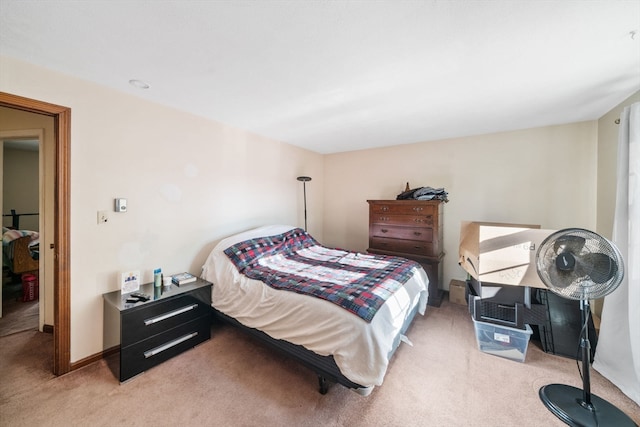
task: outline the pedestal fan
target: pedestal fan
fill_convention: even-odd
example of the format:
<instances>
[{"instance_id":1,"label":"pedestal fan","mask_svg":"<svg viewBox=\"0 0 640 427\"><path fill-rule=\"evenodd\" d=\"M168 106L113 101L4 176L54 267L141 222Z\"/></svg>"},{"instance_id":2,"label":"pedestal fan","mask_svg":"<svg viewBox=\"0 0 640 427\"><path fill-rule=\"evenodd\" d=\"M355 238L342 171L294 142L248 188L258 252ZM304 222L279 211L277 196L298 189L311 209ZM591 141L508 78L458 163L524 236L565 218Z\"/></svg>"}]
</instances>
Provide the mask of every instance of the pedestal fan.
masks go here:
<instances>
[{"instance_id":1,"label":"pedestal fan","mask_svg":"<svg viewBox=\"0 0 640 427\"><path fill-rule=\"evenodd\" d=\"M559 296L574 300L580 300L582 327L580 337L583 389L561 384L551 384L541 387L538 394L545 406L555 415L570 426L637 426L630 418L612 404L590 392L590 343L588 338L589 300L603 297L614 291L621 284L624 274L624 264L620 253L616 247L604 237L590 231L578 228L569 228L551 234L541 243L536 256L536 265L538 274L546 286Z\"/></svg>"}]
</instances>

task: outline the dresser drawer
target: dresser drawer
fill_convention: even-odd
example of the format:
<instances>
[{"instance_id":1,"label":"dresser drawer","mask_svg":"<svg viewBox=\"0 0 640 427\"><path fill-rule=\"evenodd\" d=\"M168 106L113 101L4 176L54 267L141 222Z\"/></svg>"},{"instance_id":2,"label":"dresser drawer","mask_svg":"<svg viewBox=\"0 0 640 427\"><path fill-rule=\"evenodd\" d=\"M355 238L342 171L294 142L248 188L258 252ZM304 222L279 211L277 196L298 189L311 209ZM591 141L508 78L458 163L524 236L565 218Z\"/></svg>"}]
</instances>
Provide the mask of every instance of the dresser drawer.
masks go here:
<instances>
[{"instance_id":1,"label":"dresser drawer","mask_svg":"<svg viewBox=\"0 0 640 427\"><path fill-rule=\"evenodd\" d=\"M439 254L435 249L433 244L425 241L407 240L392 239L380 237L370 236L370 248L400 253L414 254L431 257L438 256Z\"/></svg>"},{"instance_id":2,"label":"dresser drawer","mask_svg":"<svg viewBox=\"0 0 640 427\"><path fill-rule=\"evenodd\" d=\"M178 326L127 347L121 347L120 364L120 381L124 381L172 357L209 339L211 335L211 328L210 317L207 315Z\"/></svg>"},{"instance_id":3,"label":"dresser drawer","mask_svg":"<svg viewBox=\"0 0 640 427\"><path fill-rule=\"evenodd\" d=\"M205 315L209 315L211 311L211 307L201 300L192 295L189 294L159 302L147 306L143 305L134 310L130 310L122 314L121 347L125 347L135 342L148 338L161 332Z\"/></svg>"},{"instance_id":4,"label":"dresser drawer","mask_svg":"<svg viewBox=\"0 0 640 427\"><path fill-rule=\"evenodd\" d=\"M370 212L373 214L382 214L405 215L433 215L437 214L437 209L438 207L432 204L420 204L413 202L400 202L396 201L393 203L372 203L370 206Z\"/></svg>"},{"instance_id":5,"label":"dresser drawer","mask_svg":"<svg viewBox=\"0 0 640 427\"><path fill-rule=\"evenodd\" d=\"M434 215L401 215L393 214L371 213L370 216L370 224L388 224L412 226L434 226Z\"/></svg>"},{"instance_id":6,"label":"dresser drawer","mask_svg":"<svg viewBox=\"0 0 640 427\"><path fill-rule=\"evenodd\" d=\"M409 240L413 240L427 242L429 243L433 241L433 229L426 227L403 227L390 225L376 224L371 225L370 233L372 237L381 237L393 239Z\"/></svg>"}]
</instances>

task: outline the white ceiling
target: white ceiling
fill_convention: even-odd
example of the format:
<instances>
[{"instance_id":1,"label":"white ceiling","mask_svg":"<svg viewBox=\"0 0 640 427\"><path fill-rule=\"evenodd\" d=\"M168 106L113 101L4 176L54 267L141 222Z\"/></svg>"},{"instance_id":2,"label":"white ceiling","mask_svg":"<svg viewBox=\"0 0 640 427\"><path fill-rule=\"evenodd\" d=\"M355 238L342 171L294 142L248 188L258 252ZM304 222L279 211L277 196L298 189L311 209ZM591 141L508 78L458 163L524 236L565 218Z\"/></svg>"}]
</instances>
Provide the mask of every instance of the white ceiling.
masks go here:
<instances>
[{"instance_id":1,"label":"white ceiling","mask_svg":"<svg viewBox=\"0 0 640 427\"><path fill-rule=\"evenodd\" d=\"M40 1L0 0L0 54L52 69L314 151L329 153L598 119L640 88L640 1L595 0L359 1L297 1L255 0L251 1L139 0L115 1ZM129 85L129 79L141 79L152 86L144 91Z\"/></svg>"}]
</instances>

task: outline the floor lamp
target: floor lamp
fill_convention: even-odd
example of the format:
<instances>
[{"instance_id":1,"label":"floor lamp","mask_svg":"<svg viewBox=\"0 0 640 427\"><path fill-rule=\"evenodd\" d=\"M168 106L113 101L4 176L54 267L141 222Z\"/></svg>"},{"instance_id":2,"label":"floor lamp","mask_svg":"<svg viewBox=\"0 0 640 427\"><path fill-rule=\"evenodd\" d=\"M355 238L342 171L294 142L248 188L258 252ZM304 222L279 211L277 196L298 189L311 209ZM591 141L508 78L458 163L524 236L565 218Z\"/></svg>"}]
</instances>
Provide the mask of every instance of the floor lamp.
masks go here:
<instances>
[{"instance_id":1,"label":"floor lamp","mask_svg":"<svg viewBox=\"0 0 640 427\"><path fill-rule=\"evenodd\" d=\"M307 231L307 217L306 196L306 182L311 181L311 177L305 176L300 176L296 178L298 179L296 180L301 181L303 182L304 202L304 209L305 227L305 231Z\"/></svg>"}]
</instances>

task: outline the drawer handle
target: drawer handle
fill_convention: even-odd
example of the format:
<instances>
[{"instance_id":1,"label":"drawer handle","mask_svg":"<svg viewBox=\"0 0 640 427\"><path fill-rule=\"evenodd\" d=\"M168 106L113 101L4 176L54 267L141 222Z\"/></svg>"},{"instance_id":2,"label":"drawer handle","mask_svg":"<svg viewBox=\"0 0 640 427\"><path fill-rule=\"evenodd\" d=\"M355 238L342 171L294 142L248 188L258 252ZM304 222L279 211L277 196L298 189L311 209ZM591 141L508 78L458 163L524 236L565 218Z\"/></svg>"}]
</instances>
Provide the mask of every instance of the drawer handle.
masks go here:
<instances>
[{"instance_id":1,"label":"drawer handle","mask_svg":"<svg viewBox=\"0 0 640 427\"><path fill-rule=\"evenodd\" d=\"M418 231L414 232L415 237L416 236L419 236L423 234L420 232L416 232Z\"/></svg>"},{"instance_id":2,"label":"drawer handle","mask_svg":"<svg viewBox=\"0 0 640 427\"><path fill-rule=\"evenodd\" d=\"M191 304L193 305L186 306L164 314L148 319L144 320L145 327L147 326L167 319L181 314L194 309L198 307L198 304Z\"/></svg>"},{"instance_id":3,"label":"drawer handle","mask_svg":"<svg viewBox=\"0 0 640 427\"><path fill-rule=\"evenodd\" d=\"M390 230L386 229L381 229L382 234L383 233L386 233Z\"/></svg>"},{"instance_id":4,"label":"drawer handle","mask_svg":"<svg viewBox=\"0 0 640 427\"><path fill-rule=\"evenodd\" d=\"M389 210L389 207L385 206L382 206L381 209L381 211L386 212Z\"/></svg>"},{"instance_id":5,"label":"drawer handle","mask_svg":"<svg viewBox=\"0 0 640 427\"><path fill-rule=\"evenodd\" d=\"M193 332L159 346L145 352L144 353L144 358L149 358L158 354L173 347L190 339L198 335L198 332Z\"/></svg>"},{"instance_id":6,"label":"drawer handle","mask_svg":"<svg viewBox=\"0 0 640 427\"><path fill-rule=\"evenodd\" d=\"M382 221L387 221L390 219L387 217L380 217L379 220Z\"/></svg>"},{"instance_id":7,"label":"drawer handle","mask_svg":"<svg viewBox=\"0 0 640 427\"><path fill-rule=\"evenodd\" d=\"M422 247L420 246L414 246L414 249L422 249Z\"/></svg>"},{"instance_id":8,"label":"drawer handle","mask_svg":"<svg viewBox=\"0 0 640 427\"><path fill-rule=\"evenodd\" d=\"M423 210L423 208L421 207L413 207L413 209L412 207L413 211L419 212Z\"/></svg>"}]
</instances>

